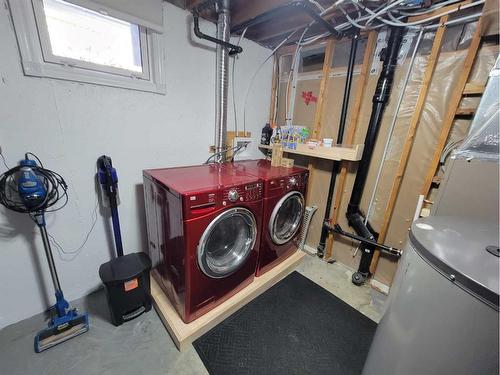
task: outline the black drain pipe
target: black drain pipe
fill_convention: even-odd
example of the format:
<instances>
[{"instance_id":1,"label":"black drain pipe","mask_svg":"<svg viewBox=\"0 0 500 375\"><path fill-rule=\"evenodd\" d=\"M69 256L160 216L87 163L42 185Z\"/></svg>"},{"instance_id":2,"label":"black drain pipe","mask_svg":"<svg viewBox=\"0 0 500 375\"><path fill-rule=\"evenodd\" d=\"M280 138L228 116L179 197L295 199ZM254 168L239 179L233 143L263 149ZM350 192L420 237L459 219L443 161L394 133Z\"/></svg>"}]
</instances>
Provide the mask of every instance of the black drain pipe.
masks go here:
<instances>
[{"instance_id":1,"label":"black drain pipe","mask_svg":"<svg viewBox=\"0 0 500 375\"><path fill-rule=\"evenodd\" d=\"M351 86L352 82L358 39L359 41L359 33L356 33L352 38L345 86L341 113L337 138L337 144L341 144L343 142L343 138L348 110ZM326 225L329 221L332 202L336 179L339 169L340 162L333 161L330 181L324 217L324 223L322 230L319 244L317 248L317 253L318 257L323 258L326 241L329 231Z\"/></svg>"},{"instance_id":2,"label":"black drain pipe","mask_svg":"<svg viewBox=\"0 0 500 375\"><path fill-rule=\"evenodd\" d=\"M359 208L373 152L380 127L384 111L390 95L399 52L402 39L405 29L401 27L392 28L388 44L384 52L382 72L379 77L375 93L372 100L372 111L364 144L364 148L361 160L358 166L356 177L353 188L346 215L349 226L353 228L358 235L371 241L376 241L376 236L370 226L365 224ZM360 243L361 255L361 260L357 272L352 275L352 282L357 285L362 285L370 273L369 269L375 247L362 242Z\"/></svg>"}]
</instances>

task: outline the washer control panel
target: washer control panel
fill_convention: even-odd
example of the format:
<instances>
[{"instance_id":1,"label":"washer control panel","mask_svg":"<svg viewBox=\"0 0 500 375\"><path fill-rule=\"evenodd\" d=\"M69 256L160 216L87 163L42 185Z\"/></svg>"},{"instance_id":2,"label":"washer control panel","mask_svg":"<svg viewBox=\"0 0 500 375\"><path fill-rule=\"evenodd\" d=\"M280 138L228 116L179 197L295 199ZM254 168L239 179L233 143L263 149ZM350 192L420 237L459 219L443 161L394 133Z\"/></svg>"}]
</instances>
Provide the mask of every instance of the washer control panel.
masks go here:
<instances>
[{"instance_id":1,"label":"washer control panel","mask_svg":"<svg viewBox=\"0 0 500 375\"><path fill-rule=\"evenodd\" d=\"M232 189L228 191L227 196L229 201L233 202L233 203L237 201L240 196L239 195L238 191L236 189Z\"/></svg>"},{"instance_id":2,"label":"washer control panel","mask_svg":"<svg viewBox=\"0 0 500 375\"><path fill-rule=\"evenodd\" d=\"M263 184L264 183L260 182L250 184L237 186L224 190L223 195L223 205L227 205L228 203L245 202L258 200L262 198L263 194Z\"/></svg>"}]
</instances>

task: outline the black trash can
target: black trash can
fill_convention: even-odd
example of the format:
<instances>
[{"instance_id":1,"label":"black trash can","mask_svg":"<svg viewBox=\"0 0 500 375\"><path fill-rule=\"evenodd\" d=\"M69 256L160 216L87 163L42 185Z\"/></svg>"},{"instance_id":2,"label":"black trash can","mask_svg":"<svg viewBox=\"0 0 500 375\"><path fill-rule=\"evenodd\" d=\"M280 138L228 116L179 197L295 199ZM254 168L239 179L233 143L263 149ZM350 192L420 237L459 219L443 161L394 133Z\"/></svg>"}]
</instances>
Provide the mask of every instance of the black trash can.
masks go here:
<instances>
[{"instance_id":1,"label":"black trash can","mask_svg":"<svg viewBox=\"0 0 500 375\"><path fill-rule=\"evenodd\" d=\"M120 326L124 322L132 319L151 309L150 280L151 261L147 254L141 252L124 255L111 260L101 265L99 269L99 275L105 286L112 323L116 326Z\"/></svg>"}]
</instances>

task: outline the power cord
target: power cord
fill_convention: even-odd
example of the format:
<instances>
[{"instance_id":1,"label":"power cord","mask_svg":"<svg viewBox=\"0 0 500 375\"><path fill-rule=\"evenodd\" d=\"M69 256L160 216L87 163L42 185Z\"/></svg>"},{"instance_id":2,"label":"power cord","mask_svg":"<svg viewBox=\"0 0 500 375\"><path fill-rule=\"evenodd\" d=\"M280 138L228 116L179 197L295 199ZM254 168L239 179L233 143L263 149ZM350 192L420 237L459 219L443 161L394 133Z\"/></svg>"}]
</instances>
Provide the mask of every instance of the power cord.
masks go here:
<instances>
[{"instance_id":1,"label":"power cord","mask_svg":"<svg viewBox=\"0 0 500 375\"><path fill-rule=\"evenodd\" d=\"M238 147L233 153L231 160L231 162L234 162L234 159L236 155L240 150L244 148L246 149L247 147L250 143L251 142L245 142L245 143L239 146Z\"/></svg>"},{"instance_id":2,"label":"power cord","mask_svg":"<svg viewBox=\"0 0 500 375\"><path fill-rule=\"evenodd\" d=\"M81 252L87 243L94 229L97 222L98 217L97 213L98 205L99 207L97 196L95 200L95 205L92 214L92 223L90 228L86 235L85 235L83 243L77 248L74 250L69 251L65 250L63 246L58 242L54 236L49 233L50 242L58 249L58 253L59 257L62 261L69 262L73 261ZM63 258L62 254L71 256L69 258Z\"/></svg>"},{"instance_id":3,"label":"power cord","mask_svg":"<svg viewBox=\"0 0 500 375\"><path fill-rule=\"evenodd\" d=\"M47 169L43 167L43 163L37 155L31 152L25 152L25 159L31 156L37 160L40 166L30 166L34 173L42 177L41 180L47 192L46 198L38 206L28 208L22 201L18 192L16 180L16 176L23 166L17 166L9 169L4 156L0 151L0 156L7 171L0 176L0 204L11 210L22 213L28 213L31 219L38 223L34 216L38 212L42 211L47 212L54 212L63 208L68 202L68 186L62 176L55 172ZM62 245L58 242L54 236L49 233L50 242L57 248L60 259L64 261L71 261L76 258L87 243L95 227L98 217L97 213L98 201L96 196L95 204L92 215L92 222L90 230L86 234L83 242L76 250L66 251ZM52 209L49 208L54 206L62 200L64 201L62 205ZM72 255L71 259L65 259L61 254Z\"/></svg>"},{"instance_id":4,"label":"power cord","mask_svg":"<svg viewBox=\"0 0 500 375\"><path fill-rule=\"evenodd\" d=\"M9 170L10 169L6 162L5 158L2 152L1 151L0 149L0 156L3 162L3 163L7 170Z\"/></svg>"},{"instance_id":5,"label":"power cord","mask_svg":"<svg viewBox=\"0 0 500 375\"><path fill-rule=\"evenodd\" d=\"M212 155L206 160L204 164L209 164L211 160L217 156L227 152L230 151L237 150L233 153L232 162L234 159L234 155L244 147L247 147L250 142L246 142L242 145L236 146L228 148L227 148Z\"/></svg>"},{"instance_id":6,"label":"power cord","mask_svg":"<svg viewBox=\"0 0 500 375\"><path fill-rule=\"evenodd\" d=\"M233 101L234 123L236 136L238 134L237 117L237 106L236 102L235 85L235 68L236 62L238 58L238 54L237 54L233 56L232 72L231 81L232 97ZM245 28L240 36L238 41L236 45L239 46L246 33L248 29L248 28L249 27Z\"/></svg>"},{"instance_id":7,"label":"power cord","mask_svg":"<svg viewBox=\"0 0 500 375\"><path fill-rule=\"evenodd\" d=\"M28 207L22 200L17 189L16 177L23 167L19 165L13 168L9 169L0 176L0 204L11 210L22 213L32 214L40 211L53 212L60 210L68 203L68 197L67 192L68 186L62 176L55 172L48 169L44 168L40 160L35 154L28 152L25 156L31 155L37 159L41 166L30 166L31 170L36 174L42 177L40 180L47 192L44 200L38 204ZM62 204L55 208L50 208L57 205L62 200Z\"/></svg>"}]
</instances>

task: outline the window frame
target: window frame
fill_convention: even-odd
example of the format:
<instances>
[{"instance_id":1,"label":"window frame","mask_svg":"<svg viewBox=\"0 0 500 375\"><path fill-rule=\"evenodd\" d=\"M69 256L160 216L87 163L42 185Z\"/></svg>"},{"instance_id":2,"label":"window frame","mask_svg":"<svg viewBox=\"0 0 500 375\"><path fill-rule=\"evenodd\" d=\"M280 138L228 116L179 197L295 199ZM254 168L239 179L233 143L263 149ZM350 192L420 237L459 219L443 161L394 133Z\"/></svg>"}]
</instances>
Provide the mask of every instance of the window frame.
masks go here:
<instances>
[{"instance_id":1,"label":"window frame","mask_svg":"<svg viewBox=\"0 0 500 375\"><path fill-rule=\"evenodd\" d=\"M16 34L20 51L23 69L26 76L42 77L108 86L164 94L166 93L166 86L164 40L164 35L154 32L139 25L141 49L141 56L143 68L143 73L93 63L80 60L62 57L52 54L49 35L43 8L43 0L17 0L9 2L10 11Z\"/></svg>"}]
</instances>

